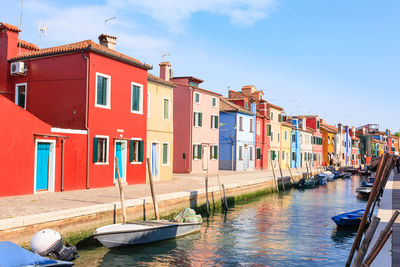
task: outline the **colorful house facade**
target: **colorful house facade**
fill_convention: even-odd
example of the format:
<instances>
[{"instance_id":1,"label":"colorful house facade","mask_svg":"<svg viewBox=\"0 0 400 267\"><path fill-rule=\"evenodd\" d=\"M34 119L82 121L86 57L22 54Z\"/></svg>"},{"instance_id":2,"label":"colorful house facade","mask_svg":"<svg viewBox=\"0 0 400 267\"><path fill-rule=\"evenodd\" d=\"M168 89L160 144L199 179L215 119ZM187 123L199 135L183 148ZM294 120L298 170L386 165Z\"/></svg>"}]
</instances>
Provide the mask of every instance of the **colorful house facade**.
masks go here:
<instances>
[{"instance_id":1,"label":"colorful house facade","mask_svg":"<svg viewBox=\"0 0 400 267\"><path fill-rule=\"evenodd\" d=\"M174 84L165 80L150 74L148 74L147 93L147 154L150 160L150 164L153 180L169 180L173 179L173 149L174 145L173 138L173 90L176 86Z\"/></svg>"},{"instance_id":2,"label":"colorful house facade","mask_svg":"<svg viewBox=\"0 0 400 267\"><path fill-rule=\"evenodd\" d=\"M63 177L64 190L114 186L118 170L123 181L129 184L146 183L145 164L146 152L143 148L146 141L146 116L147 72L151 67L135 59L114 50L117 38L103 34L99 36L100 44L88 40L56 47L41 49L34 49L18 54L17 49L9 49L17 46L16 34L19 29L1 24L1 55L7 54L7 59L0 62L0 71L6 79L6 83L2 80L1 90L5 96L19 106L51 126L53 132L61 136L81 135L79 147L74 153L64 155L62 169L69 174ZM51 158L53 145L50 141L36 143L35 149L36 170L42 168L42 171L27 175L26 179L33 180L35 185L48 184L34 188L34 192L41 191L53 191L51 184L57 185L57 177L42 163ZM39 155L45 150L43 160ZM86 148L83 153L78 153L82 148ZM58 160L55 153L53 163ZM114 158L118 157L118 166Z\"/></svg>"},{"instance_id":3,"label":"colorful house facade","mask_svg":"<svg viewBox=\"0 0 400 267\"><path fill-rule=\"evenodd\" d=\"M255 169L260 170L268 170L269 153L270 143L270 136L268 136L268 131L269 127L270 119L267 113L267 102L264 100L260 100L257 108L256 123L256 144L255 142L256 148L256 156Z\"/></svg>"},{"instance_id":4,"label":"colorful house facade","mask_svg":"<svg viewBox=\"0 0 400 267\"><path fill-rule=\"evenodd\" d=\"M281 139L281 149L280 147L281 153L281 160L280 158L281 164L281 168L286 169L290 167L291 161L291 143L292 133L291 135L292 124L284 120L281 124L281 135L280 133Z\"/></svg>"},{"instance_id":5,"label":"colorful house facade","mask_svg":"<svg viewBox=\"0 0 400 267\"><path fill-rule=\"evenodd\" d=\"M316 167L322 165L323 157L323 135L320 128L321 126L321 120L319 116L313 115L315 116L305 116L307 120L306 121L307 127L308 127L313 131L312 142L313 151L312 160L312 166Z\"/></svg>"},{"instance_id":6,"label":"colorful house facade","mask_svg":"<svg viewBox=\"0 0 400 267\"><path fill-rule=\"evenodd\" d=\"M231 102L224 98L220 98L220 120L221 126L219 132L220 135L219 140L220 140L219 167L222 170L232 170L236 171L249 170L254 170L255 166L255 131L254 133L255 125L255 105L252 103L252 108L253 112L247 110L242 107Z\"/></svg>"},{"instance_id":7,"label":"colorful house facade","mask_svg":"<svg viewBox=\"0 0 400 267\"><path fill-rule=\"evenodd\" d=\"M300 168L301 158L301 142L299 125L298 118L296 117L288 117L287 121L292 124L291 133L291 155L290 168Z\"/></svg>"},{"instance_id":8,"label":"colorful house facade","mask_svg":"<svg viewBox=\"0 0 400 267\"><path fill-rule=\"evenodd\" d=\"M281 126L282 120L283 108L279 107L279 106L268 103L267 106L268 113L270 118L270 129L269 133L270 139L270 154L273 164L273 168L278 168L279 160L281 156ZM271 167L271 162L269 162L269 167Z\"/></svg>"},{"instance_id":9,"label":"colorful house facade","mask_svg":"<svg viewBox=\"0 0 400 267\"><path fill-rule=\"evenodd\" d=\"M163 63L160 66L160 73L164 73L165 78L161 74L161 78L172 82L177 86L174 90L174 111L173 115L174 133L174 140L180 140L174 142L173 154L174 154L173 160L174 164L173 169L175 173L200 173L207 172L214 173L218 172L219 164L218 160L219 132L219 98L221 95L211 91L203 89L198 86L204 81L191 76L177 77L171 77L172 72L169 64Z\"/></svg>"},{"instance_id":10,"label":"colorful house facade","mask_svg":"<svg viewBox=\"0 0 400 267\"><path fill-rule=\"evenodd\" d=\"M335 164L334 158L335 148L335 135L337 132L337 128L331 125L325 124L327 123L322 122L321 125L321 129L320 127L323 137L323 162L325 166L331 166Z\"/></svg>"},{"instance_id":11,"label":"colorful house facade","mask_svg":"<svg viewBox=\"0 0 400 267\"><path fill-rule=\"evenodd\" d=\"M302 168L306 168L308 166L312 166L312 161L313 147L312 142L313 132L311 128L307 127L307 118L303 116L299 117L298 118L299 122L300 138L300 154L301 152L300 161L300 165Z\"/></svg>"}]
</instances>

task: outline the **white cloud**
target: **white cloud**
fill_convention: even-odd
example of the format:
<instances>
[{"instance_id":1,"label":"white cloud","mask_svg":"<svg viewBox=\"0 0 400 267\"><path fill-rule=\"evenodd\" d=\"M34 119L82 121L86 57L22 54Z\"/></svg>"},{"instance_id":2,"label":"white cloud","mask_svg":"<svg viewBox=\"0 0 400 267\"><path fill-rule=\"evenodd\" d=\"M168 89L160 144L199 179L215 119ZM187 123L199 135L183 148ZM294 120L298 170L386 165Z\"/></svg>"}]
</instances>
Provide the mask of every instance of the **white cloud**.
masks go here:
<instances>
[{"instance_id":1,"label":"white cloud","mask_svg":"<svg viewBox=\"0 0 400 267\"><path fill-rule=\"evenodd\" d=\"M194 13L205 12L209 12L230 17L229 18L231 23L238 26L251 26L258 21L267 18L271 10L275 8L276 4L276 0L154 0L150 1L138 0L119 0L117 1L109 0L108 4L118 8L125 8L128 6L135 12L143 13L150 16L168 28L168 30L174 33L180 33L186 30L184 26L186 23Z\"/></svg>"}]
</instances>

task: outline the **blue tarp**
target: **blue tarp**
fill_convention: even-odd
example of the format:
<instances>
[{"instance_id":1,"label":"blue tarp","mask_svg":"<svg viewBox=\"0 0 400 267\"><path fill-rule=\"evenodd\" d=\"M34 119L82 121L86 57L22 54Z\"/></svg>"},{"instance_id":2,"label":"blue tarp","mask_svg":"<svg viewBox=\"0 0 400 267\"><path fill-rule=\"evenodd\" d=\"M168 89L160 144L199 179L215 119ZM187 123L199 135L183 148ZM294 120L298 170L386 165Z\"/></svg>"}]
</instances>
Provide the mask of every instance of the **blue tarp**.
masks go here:
<instances>
[{"instance_id":1,"label":"blue tarp","mask_svg":"<svg viewBox=\"0 0 400 267\"><path fill-rule=\"evenodd\" d=\"M29 266L72 266L72 263L66 262L62 262L49 259L36 254L25 249L9 241L0 241L0 267L6 267Z\"/></svg>"}]
</instances>

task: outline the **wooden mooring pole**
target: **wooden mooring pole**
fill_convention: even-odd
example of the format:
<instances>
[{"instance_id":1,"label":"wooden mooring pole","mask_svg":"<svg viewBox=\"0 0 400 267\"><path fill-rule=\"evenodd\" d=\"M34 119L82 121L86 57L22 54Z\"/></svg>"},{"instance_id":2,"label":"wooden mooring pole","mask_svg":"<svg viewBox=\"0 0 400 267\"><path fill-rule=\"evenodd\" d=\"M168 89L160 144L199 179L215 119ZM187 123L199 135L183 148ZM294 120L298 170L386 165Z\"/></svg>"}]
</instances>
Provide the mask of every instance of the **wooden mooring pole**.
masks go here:
<instances>
[{"instance_id":1,"label":"wooden mooring pole","mask_svg":"<svg viewBox=\"0 0 400 267\"><path fill-rule=\"evenodd\" d=\"M124 192L120 176L119 168L119 164L118 157L115 157L116 165L117 174L118 186L119 184L120 197L122 213L122 222L124 225L127 221L127 214L124 199Z\"/></svg>"},{"instance_id":2,"label":"wooden mooring pole","mask_svg":"<svg viewBox=\"0 0 400 267\"><path fill-rule=\"evenodd\" d=\"M281 166L281 160L279 159L278 161L281 178L281 182L283 187L284 192L285 190L285 182L284 180L282 171Z\"/></svg>"},{"instance_id":3,"label":"wooden mooring pole","mask_svg":"<svg viewBox=\"0 0 400 267\"><path fill-rule=\"evenodd\" d=\"M287 167L289 171L290 177L292 181L292 183L295 183L295 181L292 175L292 173L289 165L287 163Z\"/></svg>"},{"instance_id":4,"label":"wooden mooring pole","mask_svg":"<svg viewBox=\"0 0 400 267\"><path fill-rule=\"evenodd\" d=\"M153 201L154 211L156 220L160 220L158 206L155 193L153 182L152 172L151 169L150 160L148 157L147 159L148 173L149 177L149 181L151 192L152 197Z\"/></svg>"},{"instance_id":5,"label":"wooden mooring pole","mask_svg":"<svg viewBox=\"0 0 400 267\"><path fill-rule=\"evenodd\" d=\"M271 166L273 173L274 182L276 186L277 191L279 194L279 187L278 182L277 182L275 173L272 159L270 159L271 165Z\"/></svg>"},{"instance_id":6,"label":"wooden mooring pole","mask_svg":"<svg viewBox=\"0 0 400 267\"><path fill-rule=\"evenodd\" d=\"M228 205L226 196L225 187L223 183L222 186L223 192L224 202L225 210L228 211Z\"/></svg>"},{"instance_id":7,"label":"wooden mooring pole","mask_svg":"<svg viewBox=\"0 0 400 267\"><path fill-rule=\"evenodd\" d=\"M377 170L376 175L371 191L369 199L359 226L358 229L356 236L351 249L345 266L350 267L354 254L356 249L358 249L362 236L362 234L364 231L367 220L368 215L372 204L372 200L375 196L377 189L379 183L383 173L384 166L385 166L389 156L389 154L385 154L381 159Z\"/></svg>"}]
</instances>

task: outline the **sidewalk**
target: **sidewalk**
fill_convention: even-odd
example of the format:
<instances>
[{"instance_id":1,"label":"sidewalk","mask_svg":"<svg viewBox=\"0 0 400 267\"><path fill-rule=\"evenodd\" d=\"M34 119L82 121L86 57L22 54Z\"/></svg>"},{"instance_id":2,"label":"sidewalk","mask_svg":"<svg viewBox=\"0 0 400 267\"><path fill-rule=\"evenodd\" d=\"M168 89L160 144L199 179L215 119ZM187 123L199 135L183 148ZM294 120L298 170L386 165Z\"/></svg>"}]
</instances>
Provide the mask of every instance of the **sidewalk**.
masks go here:
<instances>
[{"instance_id":1,"label":"sidewalk","mask_svg":"<svg viewBox=\"0 0 400 267\"><path fill-rule=\"evenodd\" d=\"M3 231L24 226L43 223L81 216L87 216L102 212L114 210L119 207L119 191L118 186L114 187L51 193L47 192L30 195L7 197L0 198L0 238ZM205 193L205 175L191 175L177 174L172 181L162 181L154 183L158 201L172 200L187 197L197 196ZM220 171L219 176L221 184L225 184L225 188L238 188L250 185L255 185L269 181L273 178L272 171L246 171L242 172ZM143 206L146 203L151 203L151 196L149 184L141 184L124 186L126 203L127 207ZM209 176L209 192L219 191L217 175ZM289 176L289 170L283 170L283 176ZM297 172L294 168L292 171L293 176L298 176ZM304 171L299 169L300 174Z\"/></svg>"}]
</instances>

